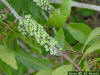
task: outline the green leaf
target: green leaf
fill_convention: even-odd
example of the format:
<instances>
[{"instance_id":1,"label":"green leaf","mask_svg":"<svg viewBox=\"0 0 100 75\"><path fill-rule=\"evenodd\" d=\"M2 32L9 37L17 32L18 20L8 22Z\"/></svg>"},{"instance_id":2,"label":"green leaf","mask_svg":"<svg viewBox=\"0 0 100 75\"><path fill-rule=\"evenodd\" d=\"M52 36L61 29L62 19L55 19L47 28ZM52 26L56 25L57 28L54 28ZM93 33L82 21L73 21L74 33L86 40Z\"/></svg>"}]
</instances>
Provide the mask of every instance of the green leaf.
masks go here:
<instances>
[{"instance_id":1,"label":"green leaf","mask_svg":"<svg viewBox=\"0 0 100 75\"><path fill-rule=\"evenodd\" d=\"M91 41L100 35L100 27L97 28L91 32L87 39L86 44L85 42L85 46Z\"/></svg>"},{"instance_id":2,"label":"green leaf","mask_svg":"<svg viewBox=\"0 0 100 75\"><path fill-rule=\"evenodd\" d=\"M9 66L0 60L0 70L1 70L6 73L8 74L6 75L11 75L12 74L10 70Z\"/></svg>"},{"instance_id":3,"label":"green leaf","mask_svg":"<svg viewBox=\"0 0 100 75\"><path fill-rule=\"evenodd\" d=\"M65 40L64 32L62 28L60 29L59 30L55 36L55 38L61 48L64 50L64 49L69 50L73 50L69 43Z\"/></svg>"},{"instance_id":4,"label":"green leaf","mask_svg":"<svg viewBox=\"0 0 100 75\"><path fill-rule=\"evenodd\" d=\"M81 8L77 10L76 11L83 16L92 16L95 12L96 11L88 9L82 8Z\"/></svg>"},{"instance_id":5,"label":"green leaf","mask_svg":"<svg viewBox=\"0 0 100 75\"><path fill-rule=\"evenodd\" d=\"M40 23L44 24L46 20L45 19L42 14L41 14L43 10L42 10L34 3L32 2L34 1L28 1L30 0L26 1L28 2L28 7L30 12L35 20L36 20Z\"/></svg>"},{"instance_id":6,"label":"green leaf","mask_svg":"<svg viewBox=\"0 0 100 75\"><path fill-rule=\"evenodd\" d=\"M55 38L61 48L64 49L64 44L65 38L64 33L62 27L57 33L55 36Z\"/></svg>"},{"instance_id":7,"label":"green leaf","mask_svg":"<svg viewBox=\"0 0 100 75\"><path fill-rule=\"evenodd\" d=\"M45 70L41 70L35 75L52 75L53 70L51 69L43 69Z\"/></svg>"},{"instance_id":8,"label":"green leaf","mask_svg":"<svg viewBox=\"0 0 100 75\"><path fill-rule=\"evenodd\" d=\"M94 60L89 63L91 63L95 62L100 61L100 58L94 58Z\"/></svg>"},{"instance_id":9,"label":"green leaf","mask_svg":"<svg viewBox=\"0 0 100 75\"><path fill-rule=\"evenodd\" d=\"M29 68L32 68L38 70L49 68L50 68L50 61L46 59L33 56L29 55L24 49L19 46L17 46L18 48L17 47L15 51L14 49L15 56L16 54L16 59Z\"/></svg>"},{"instance_id":10,"label":"green leaf","mask_svg":"<svg viewBox=\"0 0 100 75\"><path fill-rule=\"evenodd\" d=\"M73 47L66 41L64 43L64 49L73 51Z\"/></svg>"},{"instance_id":11,"label":"green leaf","mask_svg":"<svg viewBox=\"0 0 100 75\"><path fill-rule=\"evenodd\" d=\"M92 30L90 27L84 24L80 23L74 23L70 24L67 24L68 30L70 33L74 38L75 39L81 43L83 43L84 44L88 36Z\"/></svg>"},{"instance_id":12,"label":"green leaf","mask_svg":"<svg viewBox=\"0 0 100 75\"><path fill-rule=\"evenodd\" d=\"M85 66L84 67L85 71L90 71L89 65L86 59L85 58L84 64Z\"/></svg>"},{"instance_id":13,"label":"green leaf","mask_svg":"<svg viewBox=\"0 0 100 75\"><path fill-rule=\"evenodd\" d=\"M48 26L61 27L65 22L69 15L70 15L71 9L72 0L64 0L63 2L58 9L55 9L52 14L48 20L47 24Z\"/></svg>"},{"instance_id":14,"label":"green leaf","mask_svg":"<svg viewBox=\"0 0 100 75\"><path fill-rule=\"evenodd\" d=\"M4 62L11 66L12 68L17 69L17 63L16 65L15 54L14 56L13 52L9 52L5 49L7 48L3 48L5 47L0 45L0 59Z\"/></svg>"},{"instance_id":15,"label":"green leaf","mask_svg":"<svg viewBox=\"0 0 100 75\"><path fill-rule=\"evenodd\" d=\"M78 44L74 46L74 50L78 52L80 52L82 49L84 45L80 43L78 43Z\"/></svg>"},{"instance_id":16,"label":"green leaf","mask_svg":"<svg viewBox=\"0 0 100 75\"><path fill-rule=\"evenodd\" d=\"M12 32L8 32L4 38L3 40L4 46L7 50L11 50L9 49L13 48L13 44L15 41L14 42L15 36L15 34L14 36Z\"/></svg>"},{"instance_id":17,"label":"green leaf","mask_svg":"<svg viewBox=\"0 0 100 75\"><path fill-rule=\"evenodd\" d=\"M69 32L67 28L64 28L64 30L65 40L70 44L72 44L76 41Z\"/></svg>"},{"instance_id":18,"label":"green leaf","mask_svg":"<svg viewBox=\"0 0 100 75\"><path fill-rule=\"evenodd\" d=\"M25 3L25 0L11 0L10 3L12 6L16 11L21 13Z\"/></svg>"},{"instance_id":19,"label":"green leaf","mask_svg":"<svg viewBox=\"0 0 100 75\"><path fill-rule=\"evenodd\" d=\"M96 43L91 44L93 45L90 45L88 49L87 48L84 55L85 55L89 53L91 53L95 51L100 49L100 39L96 41L94 42Z\"/></svg>"},{"instance_id":20,"label":"green leaf","mask_svg":"<svg viewBox=\"0 0 100 75\"><path fill-rule=\"evenodd\" d=\"M68 75L68 72L73 70L73 66L71 65L64 65L62 66L57 68L52 74L53 75Z\"/></svg>"}]
</instances>

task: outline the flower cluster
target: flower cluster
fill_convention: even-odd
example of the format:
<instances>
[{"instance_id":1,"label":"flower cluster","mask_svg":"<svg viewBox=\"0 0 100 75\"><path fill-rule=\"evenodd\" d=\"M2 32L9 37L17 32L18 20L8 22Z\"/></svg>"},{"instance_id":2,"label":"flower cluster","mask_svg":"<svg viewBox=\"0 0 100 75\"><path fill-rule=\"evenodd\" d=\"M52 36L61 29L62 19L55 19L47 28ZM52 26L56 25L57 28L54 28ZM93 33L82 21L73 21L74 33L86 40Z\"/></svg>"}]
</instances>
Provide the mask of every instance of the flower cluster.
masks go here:
<instances>
[{"instance_id":1,"label":"flower cluster","mask_svg":"<svg viewBox=\"0 0 100 75\"><path fill-rule=\"evenodd\" d=\"M30 15L26 15L24 19L20 19L19 22L19 27L18 25L19 30L24 36L28 36L35 37L38 43L39 43L45 47L46 51L50 51L50 54L53 55L58 55L59 54L59 50L61 50L61 49L58 45L57 41L48 35L44 28L42 27L44 26L42 26L30 17L32 16Z\"/></svg>"},{"instance_id":2,"label":"flower cluster","mask_svg":"<svg viewBox=\"0 0 100 75\"><path fill-rule=\"evenodd\" d=\"M52 5L49 4L51 3L47 0L33 0L33 2L37 2L35 3L43 9L47 11L47 10L51 10L54 9Z\"/></svg>"},{"instance_id":3,"label":"flower cluster","mask_svg":"<svg viewBox=\"0 0 100 75\"><path fill-rule=\"evenodd\" d=\"M4 14L0 14L0 22L6 19L6 15Z\"/></svg>"}]
</instances>

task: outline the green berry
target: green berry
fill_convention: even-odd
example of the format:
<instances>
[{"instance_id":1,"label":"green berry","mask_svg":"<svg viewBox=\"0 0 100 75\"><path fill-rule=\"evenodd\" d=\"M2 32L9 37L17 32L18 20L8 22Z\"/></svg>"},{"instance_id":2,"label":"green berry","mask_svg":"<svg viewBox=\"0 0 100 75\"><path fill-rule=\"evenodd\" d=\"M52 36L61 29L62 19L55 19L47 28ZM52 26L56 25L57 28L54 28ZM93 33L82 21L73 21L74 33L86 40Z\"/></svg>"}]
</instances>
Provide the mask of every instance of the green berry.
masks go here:
<instances>
[{"instance_id":1,"label":"green berry","mask_svg":"<svg viewBox=\"0 0 100 75\"><path fill-rule=\"evenodd\" d=\"M19 25L18 28L20 33L21 31L22 35L31 37L35 37L37 42L41 44L41 45L45 47L46 51L50 51L50 54L53 55L58 55L59 53L58 49L59 50L63 50L59 47L58 48L58 44L56 40L49 36L43 27L43 26L38 23L33 19L32 19L31 15L26 15L24 19L19 20Z\"/></svg>"},{"instance_id":2,"label":"green berry","mask_svg":"<svg viewBox=\"0 0 100 75\"><path fill-rule=\"evenodd\" d=\"M34 1L37 5L38 6L39 6L43 9L47 11L48 10L53 10L54 8L51 4L50 6L50 2L47 0L33 0L33 3Z\"/></svg>"}]
</instances>

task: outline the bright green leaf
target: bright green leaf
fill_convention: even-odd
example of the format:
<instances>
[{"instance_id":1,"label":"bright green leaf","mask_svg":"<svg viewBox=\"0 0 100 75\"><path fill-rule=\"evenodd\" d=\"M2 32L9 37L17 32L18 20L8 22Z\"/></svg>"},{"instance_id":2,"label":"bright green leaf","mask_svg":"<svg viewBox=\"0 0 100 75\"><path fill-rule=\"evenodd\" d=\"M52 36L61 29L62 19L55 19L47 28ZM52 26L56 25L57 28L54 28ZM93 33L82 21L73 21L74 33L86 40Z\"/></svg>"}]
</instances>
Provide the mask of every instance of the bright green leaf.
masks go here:
<instances>
[{"instance_id":1,"label":"bright green leaf","mask_svg":"<svg viewBox=\"0 0 100 75\"><path fill-rule=\"evenodd\" d=\"M99 49L100 49L100 39L98 40L90 46L89 47L87 50L86 48L85 55L89 53L91 53Z\"/></svg>"},{"instance_id":2,"label":"bright green leaf","mask_svg":"<svg viewBox=\"0 0 100 75\"><path fill-rule=\"evenodd\" d=\"M100 35L100 27L97 28L90 33L89 37L88 37L86 42L85 45L86 45L92 40Z\"/></svg>"},{"instance_id":3,"label":"bright green leaf","mask_svg":"<svg viewBox=\"0 0 100 75\"><path fill-rule=\"evenodd\" d=\"M52 75L53 70L51 69L43 69L45 70L41 70L35 75Z\"/></svg>"},{"instance_id":4,"label":"bright green leaf","mask_svg":"<svg viewBox=\"0 0 100 75\"><path fill-rule=\"evenodd\" d=\"M63 2L58 9L55 9L52 14L48 20L47 25L51 26L60 27L64 24L68 16L70 15L71 9L72 0L64 0Z\"/></svg>"},{"instance_id":5,"label":"bright green leaf","mask_svg":"<svg viewBox=\"0 0 100 75\"><path fill-rule=\"evenodd\" d=\"M64 49L64 43L65 39L63 29L61 28L57 33L55 36L55 38L61 48Z\"/></svg>"},{"instance_id":6,"label":"bright green leaf","mask_svg":"<svg viewBox=\"0 0 100 75\"><path fill-rule=\"evenodd\" d=\"M14 56L13 52L9 52L5 49L7 48L3 48L5 47L0 45L0 59L4 62L6 63L15 69L17 69L17 63L16 65L15 54Z\"/></svg>"},{"instance_id":7,"label":"bright green leaf","mask_svg":"<svg viewBox=\"0 0 100 75\"><path fill-rule=\"evenodd\" d=\"M75 39L81 43L83 43L84 44L88 36L92 30L90 27L84 24L80 23L74 23L70 24L67 24L68 30L70 33L74 38Z\"/></svg>"},{"instance_id":8,"label":"bright green leaf","mask_svg":"<svg viewBox=\"0 0 100 75\"><path fill-rule=\"evenodd\" d=\"M73 66L71 65L64 65L62 66L57 68L52 74L53 75L68 75L68 72L73 70Z\"/></svg>"}]
</instances>

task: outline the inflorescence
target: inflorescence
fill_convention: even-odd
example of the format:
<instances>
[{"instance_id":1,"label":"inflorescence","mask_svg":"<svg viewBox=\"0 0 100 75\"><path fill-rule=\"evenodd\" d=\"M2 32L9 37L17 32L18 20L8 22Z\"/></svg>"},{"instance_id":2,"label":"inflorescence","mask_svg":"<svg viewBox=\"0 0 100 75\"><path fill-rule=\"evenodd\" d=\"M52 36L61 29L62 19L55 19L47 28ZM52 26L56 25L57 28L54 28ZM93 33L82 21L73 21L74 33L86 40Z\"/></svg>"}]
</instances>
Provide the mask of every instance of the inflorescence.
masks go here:
<instances>
[{"instance_id":1,"label":"inflorescence","mask_svg":"<svg viewBox=\"0 0 100 75\"><path fill-rule=\"evenodd\" d=\"M46 51L50 51L50 54L53 55L59 55L59 50L62 50L58 45L57 41L51 37L50 37L48 33L47 35L47 33L43 27L43 26L38 23L33 19L32 19L31 15L26 15L24 19L20 19L19 22L19 26L18 27L20 32L25 36L35 37L37 42L44 46L46 50Z\"/></svg>"},{"instance_id":2,"label":"inflorescence","mask_svg":"<svg viewBox=\"0 0 100 75\"><path fill-rule=\"evenodd\" d=\"M0 22L6 19L6 15L4 14L0 14Z\"/></svg>"},{"instance_id":3,"label":"inflorescence","mask_svg":"<svg viewBox=\"0 0 100 75\"><path fill-rule=\"evenodd\" d=\"M47 0L33 0L33 2L34 2L43 9L47 11L48 10L53 10L54 8L51 4L50 6L50 2Z\"/></svg>"}]
</instances>

